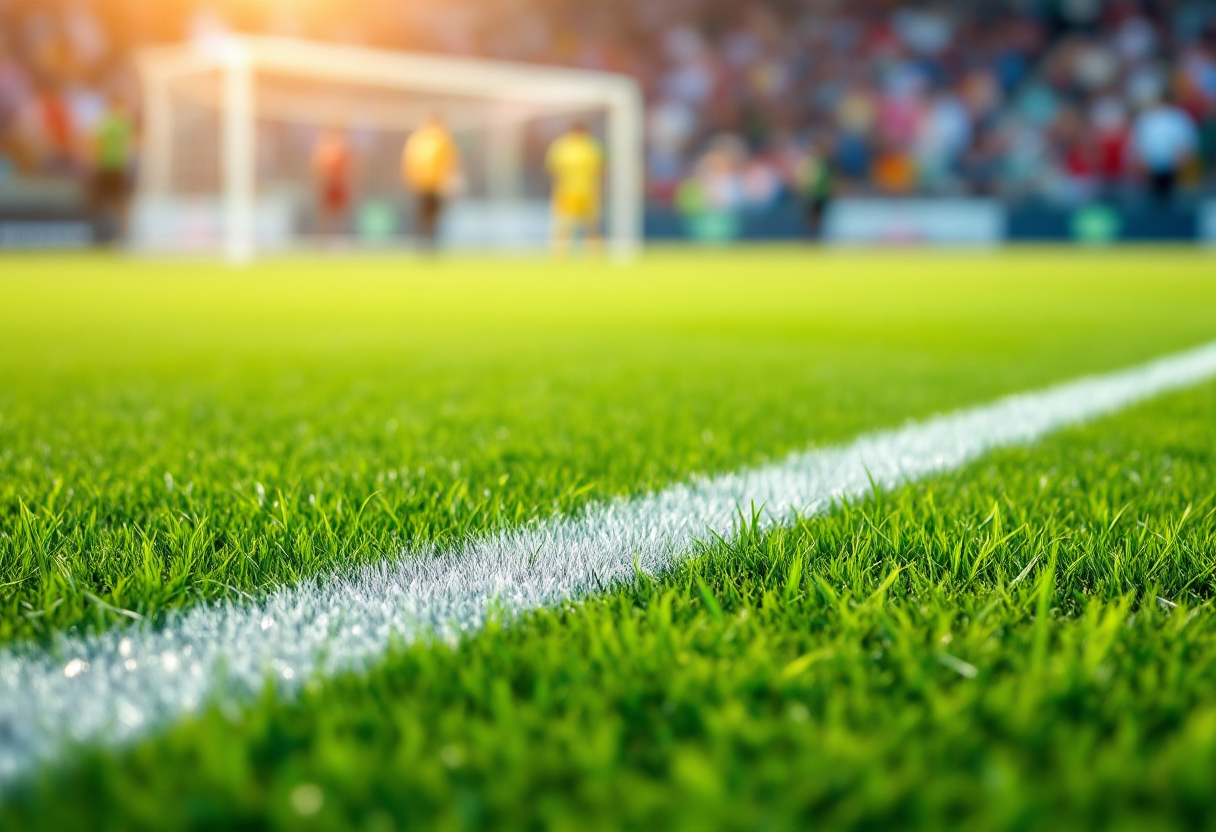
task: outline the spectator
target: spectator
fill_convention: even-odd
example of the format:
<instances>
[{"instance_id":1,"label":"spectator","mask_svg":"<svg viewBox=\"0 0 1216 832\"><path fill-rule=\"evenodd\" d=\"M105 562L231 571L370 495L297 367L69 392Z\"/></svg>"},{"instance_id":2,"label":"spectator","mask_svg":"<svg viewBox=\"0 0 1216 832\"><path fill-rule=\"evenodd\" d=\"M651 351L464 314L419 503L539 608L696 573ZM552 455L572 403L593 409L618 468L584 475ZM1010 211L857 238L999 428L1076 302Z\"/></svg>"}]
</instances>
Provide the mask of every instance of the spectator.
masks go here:
<instances>
[{"instance_id":1,"label":"spectator","mask_svg":"<svg viewBox=\"0 0 1216 832\"><path fill-rule=\"evenodd\" d=\"M1150 192L1156 200L1167 201L1172 198L1178 184L1180 175L1198 149L1198 132L1189 115L1166 97L1144 109L1138 117L1132 130L1131 147L1135 160L1148 178Z\"/></svg>"},{"instance_id":2,"label":"spectator","mask_svg":"<svg viewBox=\"0 0 1216 832\"><path fill-rule=\"evenodd\" d=\"M1091 138L1096 156L1097 170L1102 189L1106 192L1112 191L1117 184L1124 179L1127 168L1128 117L1126 109L1121 100L1113 96L1107 96L1097 100L1089 111Z\"/></svg>"},{"instance_id":3,"label":"spectator","mask_svg":"<svg viewBox=\"0 0 1216 832\"><path fill-rule=\"evenodd\" d=\"M126 4L91 1L0 0L0 152L19 175L79 176L82 136L90 135L115 70L155 36L218 49L232 31L259 31L359 42L394 49L426 50L627 71L639 78L646 92L649 189L652 198L673 199L679 183L695 173L707 136L742 135L750 146L733 165L747 192L770 194L772 164L764 155L774 136L821 136L842 192L981 193L1009 197L1066 194L1072 198L1143 189L1172 194L1185 164L1216 172L1216 18L1209 4L1192 0L1034 0L1027 2L948 2L712 0L626 0L598 6L586 0L515 0L505 5L466 0L403 5L395 0L366 0L343 23L327 4L302 4L232 17L233 3L199 0L141 6L137 17ZM802 187L787 164L782 185L788 194ZM1174 108L1156 103L1167 88L1179 94Z\"/></svg>"},{"instance_id":4,"label":"spectator","mask_svg":"<svg viewBox=\"0 0 1216 832\"><path fill-rule=\"evenodd\" d=\"M77 172L76 135L71 109L61 89L47 82L32 102L30 133L40 154L39 164L42 169L51 175L71 175Z\"/></svg>"},{"instance_id":5,"label":"spectator","mask_svg":"<svg viewBox=\"0 0 1216 832\"><path fill-rule=\"evenodd\" d=\"M914 158L905 145L894 139L888 138L875 161L873 173L874 185L881 192L888 195L908 195L916 188L916 178L917 172Z\"/></svg>"}]
</instances>

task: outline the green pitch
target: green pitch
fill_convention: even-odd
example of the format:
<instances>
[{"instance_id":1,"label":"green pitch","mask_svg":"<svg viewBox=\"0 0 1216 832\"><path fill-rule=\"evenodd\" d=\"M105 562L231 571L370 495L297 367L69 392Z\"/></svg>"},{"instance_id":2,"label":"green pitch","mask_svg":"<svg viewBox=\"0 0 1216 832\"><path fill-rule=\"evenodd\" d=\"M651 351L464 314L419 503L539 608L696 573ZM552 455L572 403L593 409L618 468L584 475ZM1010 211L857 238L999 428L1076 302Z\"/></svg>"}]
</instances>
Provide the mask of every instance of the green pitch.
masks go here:
<instances>
[{"instance_id":1,"label":"green pitch","mask_svg":"<svg viewBox=\"0 0 1216 832\"><path fill-rule=\"evenodd\" d=\"M1216 284L1211 257L1179 251L864 256L763 252L654 255L632 268L526 262L359 260L267 263L249 271L100 259L5 259L0 271L0 644L45 643L57 633L118 627L219 598L240 599L416 545L507 528L617 495L638 494L699 473L724 471L1005 394L1118 367L1216 338ZM456 645L400 648L371 673L312 685L298 701L215 709L122 752L83 748L70 768L45 772L0 801L0 828L779 828L967 825L974 828L1197 827L1216 823L1209 796L1216 783L1216 616L1209 609L1216 555L1216 386L1169 398L786 530L710 547L677 573L473 636Z\"/></svg>"}]
</instances>

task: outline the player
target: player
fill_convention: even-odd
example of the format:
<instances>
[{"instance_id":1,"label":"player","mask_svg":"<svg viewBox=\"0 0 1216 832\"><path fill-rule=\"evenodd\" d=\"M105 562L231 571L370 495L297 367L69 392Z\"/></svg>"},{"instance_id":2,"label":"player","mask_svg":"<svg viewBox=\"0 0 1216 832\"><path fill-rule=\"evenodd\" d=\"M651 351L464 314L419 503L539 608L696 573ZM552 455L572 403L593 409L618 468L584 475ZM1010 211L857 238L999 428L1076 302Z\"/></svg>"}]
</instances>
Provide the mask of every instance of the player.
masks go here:
<instances>
[{"instance_id":1,"label":"player","mask_svg":"<svg viewBox=\"0 0 1216 832\"><path fill-rule=\"evenodd\" d=\"M338 129L332 128L323 132L318 138L312 154L312 168L317 184L319 227L323 234L338 234L344 229L351 202L351 151L345 135Z\"/></svg>"},{"instance_id":2,"label":"player","mask_svg":"<svg viewBox=\"0 0 1216 832\"><path fill-rule=\"evenodd\" d=\"M578 123L554 142L547 152L546 165L552 179L553 245L555 252L563 254L567 251L575 234L581 231L589 250L598 250L601 245L600 219L601 209L601 183L604 165L604 154L599 144L584 124Z\"/></svg>"},{"instance_id":3,"label":"player","mask_svg":"<svg viewBox=\"0 0 1216 832\"><path fill-rule=\"evenodd\" d=\"M109 99L106 110L97 125L94 141L94 167L90 190L90 213L100 239L122 240L125 235L130 205L132 151L135 139L135 125L124 100L116 95Z\"/></svg>"},{"instance_id":4,"label":"player","mask_svg":"<svg viewBox=\"0 0 1216 832\"><path fill-rule=\"evenodd\" d=\"M811 239L821 239L824 215L831 202L833 187L831 164L827 156L818 145L812 144L796 162L793 178L795 191L803 207L807 232Z\"/></svg>"},{"instance_id":5,"label":"player","mask_svg":"<svg viewBox=\"0 0 1216 832\"><path fill-rule=\"evenodd\" d=\"M411 134L405 145L402 158L402 175L407 187L416 197L416 228L419 239L425 250L435 250L439 223L446 200L457 186L461 175L459 153L452 135L437 115L431 115L423 126Z\"/></svg>"}]
</instances>

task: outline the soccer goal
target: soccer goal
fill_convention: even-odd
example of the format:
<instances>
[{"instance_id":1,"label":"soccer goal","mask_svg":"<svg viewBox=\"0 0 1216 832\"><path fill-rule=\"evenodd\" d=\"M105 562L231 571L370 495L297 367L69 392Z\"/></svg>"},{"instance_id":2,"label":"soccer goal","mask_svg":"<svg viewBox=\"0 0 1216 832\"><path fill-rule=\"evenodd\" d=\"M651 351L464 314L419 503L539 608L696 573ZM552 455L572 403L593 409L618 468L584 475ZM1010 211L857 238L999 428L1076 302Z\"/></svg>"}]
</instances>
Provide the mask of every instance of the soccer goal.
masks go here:
<instances>
[{"instance_id":1,"label":"soccer goal","mask_svg":"<svg viewBox=\"0 0 1216 832\"><path fill-rule=\"evenodd\" d=\"M527 248L544 244L550 224L545 153L550 142L577 121L598 135L605 149L604 234L613 252L627 257L639 248L642 236L643 178L643 106L637 83L622 75L485 60L396 52L267 37L234 37L209 46L185 45L147 50L139 61L144 107L144 132L132 232L134 245L147 250L222 253L231 263L245 263L260 252L301 247L322 239L312 152L322 132L342 134L349 148L351 199L337 236L355 246L389 246L409 243L415 208L399 177L401 150L408 136L430 116L439 116L451 132L460 151L464 176L441 227L441 241L450 247Z\"/></svg>"}]
</instances>

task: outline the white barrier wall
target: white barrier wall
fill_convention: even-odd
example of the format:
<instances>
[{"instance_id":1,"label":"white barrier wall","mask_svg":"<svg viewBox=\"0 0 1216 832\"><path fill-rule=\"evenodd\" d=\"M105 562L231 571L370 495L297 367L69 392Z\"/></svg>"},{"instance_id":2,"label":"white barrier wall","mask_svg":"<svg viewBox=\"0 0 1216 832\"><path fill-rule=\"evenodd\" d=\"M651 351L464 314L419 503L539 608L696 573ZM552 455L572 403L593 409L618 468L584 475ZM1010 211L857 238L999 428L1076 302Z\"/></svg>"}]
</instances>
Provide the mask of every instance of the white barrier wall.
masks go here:
<instances>
[{"instance_id":1,"label":"white barrier wall","mask_svg":"<svg viewBox=\"0 0 1216 832\"><path fill-rule=\"evenodd\" d=\"M491 200L454 200L445 215L440 230L442 243L459 248L514 250L543 250L547 244L552 223L550 204L545 200L521 200L514 202L503 202Z\"/></svg>"},{"instance_id":2,"label":"white barrier wall","mask_svg":"<svg viewBox=\"0 0 1216 832\"><path fill-rule=\"evenodd\" d=\"M440 229L442 245L462 249L518 250L543 250L547 244L551 225L550 204L545 200L523 200L507 203L490 200L455 199L442 217ZM133 211L131 233L133 247L146 252L173 251L202 254L219 250L224 240L225 211L218 197L142 196L138 197ZM284 251L300 243L303 217L312 210L311 195L303 198L285 193L260 197L254 204L254 235L258 251ZM412 238L408 212L395 205L381 206L388 212L376 234L363 233L359 228L366 205L355 211L355 231L345 242L380 247L407 244ZM0 244L4 244L4 226L0 223ZM86 224L84 242L88 243L88 228Z\"/></svg>"},{"instance_id":3,"label":"white barrier wall","mask_svg":"<svg viewBox=\"0 0 1216 832\"><path fill-rule=\"evenodd\" d=\"M218 250L223 245L225 216L221 200L216 197L141 196L136 199L131 220L131 241L135 249L149 252L174 251L202 254ZM295 208L291 200L286 198L263 198L256 201L254 213L254 233L259 246L264 249L279 250L286 248L291 241L295 223Z\"/></svg>"},{"instance_id":4,"label":"white barrier wall","mask_svg":"<svg viewBox=\"0 0 1216 832\"><path fill-rule=\"evenodd\" d=\"M825 218L823 239L830 243L848 245L912 245L919 244L945 246L995 246L1006 240L1007 222L1005 208L997 200L975 199L913 199L845 198L834 201Z\"/></svg>"}]
</instances>

